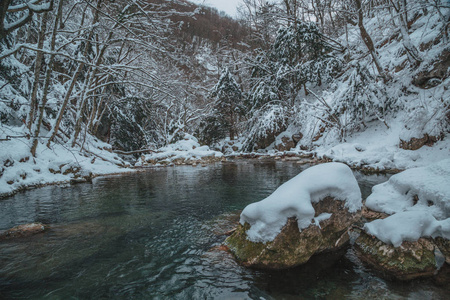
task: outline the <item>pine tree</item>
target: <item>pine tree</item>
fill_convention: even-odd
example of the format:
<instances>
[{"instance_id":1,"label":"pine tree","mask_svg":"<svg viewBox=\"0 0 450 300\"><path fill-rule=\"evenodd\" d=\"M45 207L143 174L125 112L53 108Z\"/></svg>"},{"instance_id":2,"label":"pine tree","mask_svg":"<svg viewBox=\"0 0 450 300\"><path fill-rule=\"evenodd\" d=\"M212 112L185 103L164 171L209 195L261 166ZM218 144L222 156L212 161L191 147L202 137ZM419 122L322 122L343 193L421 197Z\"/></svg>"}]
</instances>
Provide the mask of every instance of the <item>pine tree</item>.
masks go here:
<instances>
[{"instance_id":1,"label":"pine tree","mask_svg":"<svg viewBox=\"0 0 450 300\"><path fill-rule=\"evenodd\" d=\"M242 110L242 93L240 88L236 81L233 77L228 68L224 68L218 82L213 89L211 96L216 98L215 107L215 113L217 118L221 120L224 127L228 129L230 139L233 140L237 133L237 123Z\"/></svg>"}]
</instances>

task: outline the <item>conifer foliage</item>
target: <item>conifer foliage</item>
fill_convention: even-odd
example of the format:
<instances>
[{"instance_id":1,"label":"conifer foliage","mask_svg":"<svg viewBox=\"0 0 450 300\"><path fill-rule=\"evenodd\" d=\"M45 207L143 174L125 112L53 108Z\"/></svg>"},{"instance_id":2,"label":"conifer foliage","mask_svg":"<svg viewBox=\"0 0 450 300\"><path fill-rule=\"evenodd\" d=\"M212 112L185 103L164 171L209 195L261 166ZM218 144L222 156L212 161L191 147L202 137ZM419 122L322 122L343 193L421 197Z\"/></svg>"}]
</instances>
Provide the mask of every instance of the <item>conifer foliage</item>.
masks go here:
<instances>
[{"instance_id":1,"label":"conifer foliage","mask_svg":"<svg viewBox=\"0 0 450 300\"><path fill-rule=\"evenodd\" d=\"M242 93L240 88L233 76L227 67L222 72L222 73L217 83L213 89L211 96L215 98L214 109L214 114L217 119L220 120L224 129L228 129L228 134L231 140L233 140L237 133L237 125L239 118L243 111L242 98Z\"/></svg>"}]
</instances>

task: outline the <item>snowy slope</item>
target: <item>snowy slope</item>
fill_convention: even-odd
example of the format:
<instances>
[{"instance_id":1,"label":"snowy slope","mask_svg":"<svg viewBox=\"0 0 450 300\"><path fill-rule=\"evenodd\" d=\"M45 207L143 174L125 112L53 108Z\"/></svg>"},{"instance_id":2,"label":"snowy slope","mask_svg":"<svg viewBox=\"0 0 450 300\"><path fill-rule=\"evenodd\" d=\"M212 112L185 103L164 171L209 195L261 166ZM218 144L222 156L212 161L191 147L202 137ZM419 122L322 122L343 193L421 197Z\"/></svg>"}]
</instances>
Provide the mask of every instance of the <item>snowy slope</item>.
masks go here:
<instances>
[{"instance_id":1,"label":"snowy slope","mask_svg":"<svg viewBox=\"0 0 450 300\"><path fill-rule=\"evenodd\" d=\"M127 163L124 162L113 153L106 150L112 147L107 144L99 141L87 135L83 151L78 148L71 148L66 145L56 144L52 144L51 148L47 148L44 144L39 143L37 151L36 157L31 157L30 150L31 141L25 138L12 138L8 140L0 142L0 196L4 196L9 195L19 190L30 187L58 183L68 183L72 180L88 180L94 176L105 174L120 173L133 171L127 167ZM0 139L6 139L6 136L19 136L23 135L23 130L19 127L9 127L3 124Z\"/></svg>"}]
</instances>

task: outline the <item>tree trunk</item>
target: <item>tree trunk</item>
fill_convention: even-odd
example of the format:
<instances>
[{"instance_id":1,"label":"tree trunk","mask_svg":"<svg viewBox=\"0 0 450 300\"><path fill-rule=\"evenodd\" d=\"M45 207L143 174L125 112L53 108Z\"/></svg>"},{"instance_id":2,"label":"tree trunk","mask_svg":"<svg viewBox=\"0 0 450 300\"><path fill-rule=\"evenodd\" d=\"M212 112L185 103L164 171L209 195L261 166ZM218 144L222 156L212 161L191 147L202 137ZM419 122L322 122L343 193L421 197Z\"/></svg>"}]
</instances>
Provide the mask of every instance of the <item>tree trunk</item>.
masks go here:
<instances>
[{"instance_id":1,"label":"tree trunk","mask_svg":"<svg viewBox=\"0 0 450 300\"><path fill-rule=\"evenodd\" d=\"M81 131L82 123L82 115L85 105L88 94L88 91L92 84L101 61L105 50L108 44L105 44L102 49L97 55L96 61L94 66L90 70L86 78L83 91L80 100L78 101L77 112L75 119L75 125L74 132L71 138L70 142L72 147L75 147L78 136ZM99 13L102 2L103 1L99 0L96 7L92 24L97 24L99 17ZM94 31L91 31L88 39L87 44L91 41L94 35ZM111 31L108 37L105 42L105 43L113 36ZM86 50L90 47L86 47Z\"/></svg>"},{"instance_id":2,"label":"tree trunk","mask_svg":"<svg viewBox=\"0 0 450 300\"><path fill-rule=\"evenodd\" d=\"M402 43L406 51L409 62L413 65L417 66L424 60L420 56L419 52L413 44L409 35L407 23L406 4L405 0L399 0L397 7L392 1L392 5L397 14L399 21L400 30L402 37Z\"/></svg>"},{"instance_id":3,"label":"tree trunk","mask_svg":"<svg viewBox=\"0 0 450 300\"><path fill-rule=\"evenodd\" d=\"M51 79L51 75L53 70L53 65L55 54L51 54L46 70L43 92L40 108L39 106L39 115L35 123L34 128L35 129L34 133L34 137L30 151L33 157L37 156L36 155L36 151L38 144L38 139L43 118L45 106L47 102L48 98L48 93ZM59 0L57 13L56 13L53 26L52 34L51 38L50 47L51 52L54 52L56 43L56 39L58 23L61 16L62 10L63 0ZM47 12L45 12L42 18L47 18Z\"/></svg>"},{"instance_id":4,"label":"tree trunk","mask_svg":"<svg viewBox=\"0 0 450 300\"><path fill-rule=\"evenodd\" d=\"M77 81L79 75L85 66L85 62L80 62L77 68L72 76L70 85L65 95L63 103L58 113L58 116L54 127L52 130L51 135L47 143L47 147L50 147L50 144L54 139L59 131L60 125L64 115L71 96L73 90ZM94 33L91 31L86 41L83 52L83 57L86 58L90 45L90 41ZM99 14L99 10L97 9L94 14L94 19L93 17L92 25L98 22ZM83 17L80 23L81 28L84 24L84 18L85 10L83 13Z\"/></svg>"},{"instance_id":5,"label":"tree trunk","mask_svg":"<svg viewBox=\"0 0 450 300\"><path fill-rule=\"evenodd\" d=\"M42 66L42 62L45 54L41 51L37 51L34 66L34 81L32 87L30 99L30 110L28 115L27 124L28 128L30 131L35 119L35 115L38 108L37 105L38 105L37 94L39 86L39 79ZM41 23L40 30L38 36L37 48L41 50L43 47L45 36L47 17L47 13L44 13L41 17Z\"/></svg>"},{"instance_id":6,"label":"tree trunk","mask_svg":"<svg viewBox=\"0 0 450 300\"><path fill-rule=\"evenodd\" d=\"M375 49L374 44L370 36L366 30L363 23L363 18L364 18L361 4L361 0L354 0L356 5L358 16L358 28L359 26L361 36L364 42L367 47L375 65L379 74L383 79L385 81L387 81L387 76L383 69L379 60Z\"/></svg>"}]
</instances>

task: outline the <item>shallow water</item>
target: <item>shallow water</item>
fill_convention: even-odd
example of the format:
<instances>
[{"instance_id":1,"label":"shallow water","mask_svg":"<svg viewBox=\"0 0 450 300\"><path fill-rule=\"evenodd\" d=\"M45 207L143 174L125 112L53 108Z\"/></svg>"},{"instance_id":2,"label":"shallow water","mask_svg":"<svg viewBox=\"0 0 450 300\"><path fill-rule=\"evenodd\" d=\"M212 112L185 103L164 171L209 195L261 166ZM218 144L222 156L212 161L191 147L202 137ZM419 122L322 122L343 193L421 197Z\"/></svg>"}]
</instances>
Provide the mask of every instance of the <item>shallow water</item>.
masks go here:
<instances>
[{"instance_id":1,"label":"shallow water","mask_svg":"<svg viewBox=\"0 0 450 300\"><path fill-rule=\"evenodd\" d=\"M426 281L416 281L412 283L393 283L382 280L364 268L350 249L341 260L328 256L317 257L312 263L300 268L279 272L258 271L241 267L225 252L213 248L223 243L224 233L237 223L237 212L248 204L266 197L281 184L297 174L306 167L292 162L241 162L225 163L202 167L182 166L171 168L151 169L145 172L128 175L98 178L92 183L66 187L53 186L25 192L0 201L0 231L22 223L39 222L50 224L50 230L34 237L0 242L0 299L237 299L445 299L445 290ZM385 176L366 176L355 172L365 198L373 185L388 180Z\"/></svg>"}]
</instances>

